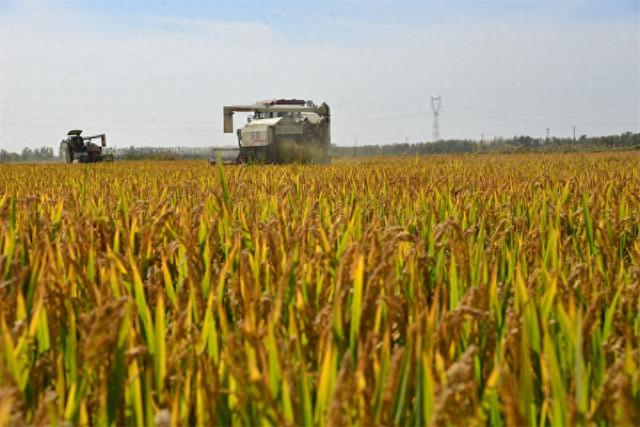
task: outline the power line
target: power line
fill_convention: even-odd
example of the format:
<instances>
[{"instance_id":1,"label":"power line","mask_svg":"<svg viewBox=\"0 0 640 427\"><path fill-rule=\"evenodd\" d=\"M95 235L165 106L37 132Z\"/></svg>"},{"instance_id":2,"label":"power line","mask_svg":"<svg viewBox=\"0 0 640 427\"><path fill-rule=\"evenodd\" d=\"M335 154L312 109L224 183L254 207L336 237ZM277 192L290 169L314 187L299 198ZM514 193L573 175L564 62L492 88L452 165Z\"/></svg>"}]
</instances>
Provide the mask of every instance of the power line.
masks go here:
<instances>
[{"instance_id":1,"label":"power line","mask_svg":"<svg viewBox=\"0 0 640 427\"><path fill-rule=\"evenodd\" d=\"M431 113L427 111L422 111L424 112L420 112L412 114L399 115L382 117L370 119L353 121L347 122L342 122L338 121L336 122L332 122L332 124L346 125L349 124L367 123L381 121L396 119L403 118L415 117L429 114Z\"/></svg>"},{"instance_id":2,"label":"power line","mask_svg":"<svg viewBox=\"0 0 640 427\"><path fill-rule=\"evenodd\" d=\"M469 115L483 117L492 117L500 119L532 124L551 123L565 125L572 120L563 118L559 116L554 119L547 118L546 115L507 113L502 113L490 111L456 109L448 108L446 112L453 112L453 115ZM603 120L593 119L582 119L590 124L595 124L605 126L636 126L640 124L639 120L633 121L632 118L622 116L617 118L610 117L609 119L603 118ZM554 117L552 114L548 117Z\"/></svg>"},{"instance_id":3,"label":"power line","mask_svg":"<svg viewBox=\"0 0 640 427\"><path fill-rule=\"evenodd\" d=\"M504 112L495 110L463 107L458 107L454 106L448 108L448 111L471 112L482 114L495 115L526 116L532 117L551 118L582 119L623 120L637 120L638 116L629 115L631 116L611 116L595 115L573 114L543 113L526 113L528 112L520 113L511 111L506 113Z\"/></svg>"},{"instance_id":4,"label":"power line","mask_svg":"<svg viewBox=\"0 0 640 427\"><path fill-rule=\"evenodd\" d=\"M204 129L192 128L193 127L187 128L168 127L160 128L146 128L107 126L102 126L103 129L116 132L146 132L150 133L159 132L179 132L183 133L194 132L205 132L209 133L216 132L222 132L221 128ZM26 127L30 128L34 127L52 129L68 129L68 127L58 125L39 123L28 123L6 122L0 122L2 126L6 125L20 127ZM91 127L98 127L97 124Z\"/></svg>"},{"instance_id":5,"label":"power line","mask_svg":"<svg viewBox=\"0 0 640 427\"><path fill-rule=\"evenodd\" d=\"M347 113L345 114L337 112L334 108L331 113L343 118L346 117L357 117L377 115L399 114L406 113L410 113L416 110L416 108L404 108L400 109L396 109L383 111L370 111L354 113ZM375 120L375 118L371 118L371 120Z\"/></svg>"}]
</instances>

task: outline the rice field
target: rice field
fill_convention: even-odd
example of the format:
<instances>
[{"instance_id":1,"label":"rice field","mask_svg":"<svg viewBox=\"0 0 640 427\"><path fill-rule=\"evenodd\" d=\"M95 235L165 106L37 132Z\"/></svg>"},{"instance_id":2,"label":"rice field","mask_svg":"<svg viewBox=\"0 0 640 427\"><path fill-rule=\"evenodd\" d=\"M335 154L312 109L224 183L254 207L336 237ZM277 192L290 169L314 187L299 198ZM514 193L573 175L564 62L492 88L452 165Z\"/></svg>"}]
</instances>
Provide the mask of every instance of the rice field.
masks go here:
<instances>
[{"instance_id":1,"label":"rice field","mask_svg":"<svg viewBox=\"0 0 640 427\"><path fill-rule=\"evenodd\" d=\"M209 166L204 162L128 162L92 165L0 165L0 425L42 424L117 425L391 425L640 425L640 152L587 154L444 156L341 162L326 166Z\"/></svg>"}]
</instances>

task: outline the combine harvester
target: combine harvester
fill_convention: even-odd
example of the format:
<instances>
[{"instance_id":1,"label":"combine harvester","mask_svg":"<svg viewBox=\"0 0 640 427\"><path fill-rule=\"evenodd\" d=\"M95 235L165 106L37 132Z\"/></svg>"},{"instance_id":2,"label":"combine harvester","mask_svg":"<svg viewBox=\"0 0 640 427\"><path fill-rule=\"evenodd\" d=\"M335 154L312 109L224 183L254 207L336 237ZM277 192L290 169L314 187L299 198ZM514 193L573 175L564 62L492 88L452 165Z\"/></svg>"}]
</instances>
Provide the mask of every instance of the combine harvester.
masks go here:
<instances>
[{"instance_id":1,"label":"combine harvester","mask_svg":"<svg viewBox=\"0 0 640 427\"><path fill-rule=\"evenodd\" d=\"M81 136L82 130L71 130L67 133L67 137L60 142L60 158L66 163L91 163L107 161L113 161L113 154L103 155L102 150L106 145L106 138L105 134L96 135L85 137ZM101 142L100 146L90 141L99 138Z\"/></svg>"},{"instance_id":2,"label":"combine harvester","mask_svg":"<svg viewBox=\"0 0 640 427\"><path fill-rule=\"evenodd\" d=\"M251 105L233 105L223 107L224 123L224 133L233 133L233 112L249 112L254 114L248 117L247 122L243 128L237 130L239 149L231 152L227 149L213 150L210 159L210 164L215 164L219 156L224 163L240 164L249 162L266 163L327 163L331 160L328 153L330 145L330 109L325 103L317 107L313 102L293 99L274 99L255 103Z\"/></svg>"}]
</instances>

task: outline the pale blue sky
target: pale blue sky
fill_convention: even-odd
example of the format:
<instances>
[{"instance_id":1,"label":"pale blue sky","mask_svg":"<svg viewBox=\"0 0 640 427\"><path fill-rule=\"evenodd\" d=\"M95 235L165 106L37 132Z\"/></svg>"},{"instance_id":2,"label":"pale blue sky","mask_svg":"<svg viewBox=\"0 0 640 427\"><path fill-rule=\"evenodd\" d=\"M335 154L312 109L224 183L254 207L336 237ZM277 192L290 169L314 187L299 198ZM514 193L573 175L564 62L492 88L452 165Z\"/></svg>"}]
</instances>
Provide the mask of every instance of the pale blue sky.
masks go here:
<instances>
[{"instance_id":1,"label":"pale blue sky","mask_svg":"<svg viewBox=\"0 0 640 427\"><path fill-rule=\"evenodd\" d=\"M430 140L432 123L428 102L430 95L442 95L441 131L443 138L487 138L525 134L541 137L549 126L552 135L567 136L575 124L578 134L604 134L640 130L640 2L605 1L365 2L50 1L0 1L0 148L18 150L25 146L54 146L69 128L84 128L90 132L107 131L110 145L234 145L234 137L221 132L221 108L227 103L248 103L269 97L296 97L329 103L333 113L333 142L341 145L396 142Z\"/></svg>"}]
</instances>

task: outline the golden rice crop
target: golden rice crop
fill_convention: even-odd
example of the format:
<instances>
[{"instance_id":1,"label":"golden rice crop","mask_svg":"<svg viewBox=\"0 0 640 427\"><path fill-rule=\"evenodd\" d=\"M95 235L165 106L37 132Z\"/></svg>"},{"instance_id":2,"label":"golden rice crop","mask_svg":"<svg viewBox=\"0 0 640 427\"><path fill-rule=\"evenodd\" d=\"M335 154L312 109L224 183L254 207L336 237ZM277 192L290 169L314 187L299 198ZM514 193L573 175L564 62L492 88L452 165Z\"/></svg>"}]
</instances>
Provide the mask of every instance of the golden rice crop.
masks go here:
<instances>
[{"instance_id":1,"label":"golden rice crop","mask_svg":"<svg viewBox=\"0 0 640 427\"><path fill-rule=\"evenodd\" d=\"M13 424L180 425L499 425L640 424L640 155L636 153L605 154L449 156L338 163L326 166L277 166L209 167L203 162L137 162L90 165L0 165L0 425Z\"/></svg>"}]
</instances>

